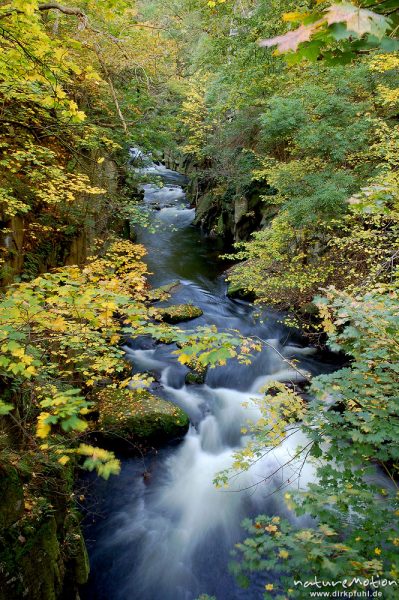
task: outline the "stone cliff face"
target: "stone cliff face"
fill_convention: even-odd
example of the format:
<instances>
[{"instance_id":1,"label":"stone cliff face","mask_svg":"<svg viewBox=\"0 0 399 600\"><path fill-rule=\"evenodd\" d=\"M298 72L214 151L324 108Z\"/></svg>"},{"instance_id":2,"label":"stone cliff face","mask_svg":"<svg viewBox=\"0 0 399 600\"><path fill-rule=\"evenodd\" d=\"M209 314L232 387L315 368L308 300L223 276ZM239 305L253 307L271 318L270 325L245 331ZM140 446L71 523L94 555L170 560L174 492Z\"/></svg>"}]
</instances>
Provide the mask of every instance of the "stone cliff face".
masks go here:
<instances>
[{"instance_id":1,"label":"stone cliff face","mask_svg":"<svg viewBox=\"0 0 399 600\"><path fill-rule=\"evenodd\" d=\"M262 200L262 195L268 195L274 193L267 184L254 181L247 185L245 191L238 190L234 182L227 180L221 184L213 181L208 169L203 168L190 158L182 154L175 154L165 153L164 160L167 167L185 174L188 178L187 191L188 198L196 209L196 218L194 223L211 236L222 238L227 245L237 242L248 240L252 232L262 229L266 225L273 215Z\"/></svg>"},{"instance_id":2,"label":"stone cliff face","mask_svg":"<svg viewBox=\"0 0 399 600\"><path fill-rule=\"evenodd\" d=\"M0 276L0 286L4 286L13 281L14 277L23 274L27 279L56 267L64 265L81 264L85 261L94 238L107 234L108 222L113 217L109 199L117 195L119 173L115 162L110 159L99 165L95 161L87 160L86 171L90 178L93 185L105 190L104 194L95 196L83 195L76 201L82 204L87 204L89 217L81 223L74 223L72 219L69 227L64 228L64 231L47 237L39 234L32 238L30 231L33 219L40 218L40 213L13 216L2 223L7 233L0 236L0 244L4 249L5 262L1 265Z\"/></svg>"},{"instance_id":3,"label":"stone cliff face","mask_svg":"<svg viewBox=\"0 0 399 600\"><path fill-rule=\"evenodd\" d=\"M220 196L217 191L211 189L196 199L196 218L195 223L203 228L203 230L213 236L223 238L227 244L247 240L253 231L260 229L264 224L264 216L262 202L259 193L255 186L244 195L235 194L233 190L227 192Z\"/></svg>"}]
</instances>

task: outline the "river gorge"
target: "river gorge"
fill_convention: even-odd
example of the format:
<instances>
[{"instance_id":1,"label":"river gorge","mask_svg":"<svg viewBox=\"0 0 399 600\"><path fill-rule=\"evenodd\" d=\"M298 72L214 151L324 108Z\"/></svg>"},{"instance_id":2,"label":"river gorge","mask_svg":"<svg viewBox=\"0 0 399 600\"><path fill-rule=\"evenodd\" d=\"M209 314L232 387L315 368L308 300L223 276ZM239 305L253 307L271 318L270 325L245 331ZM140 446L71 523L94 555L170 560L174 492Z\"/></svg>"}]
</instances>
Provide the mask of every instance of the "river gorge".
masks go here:
<instances>
[{"instance_id":1,"label":"river gorge","mask_svg":"<svg viewBox=\"0 0 399 600\"><path fill-rule=\"evenodd\" d=\"M274 380L297 383L304 379L301 375L333 371L335 360L333 355L318 356L315 349L305 346L301 338L283 324L284 315L273 310L261 309L243 300L228 298L224 274L225 264L218 257L220 250L216 241L204 236L192 224L194 214L185 197L183 176L160 165L153 165L145 170L162 178L162 187L149 183L144 185L144 205L150 213L151 227L139 230L138 241L146 247L151 286L159 286L178 280L172 299L174 303L191 303L203 309L203 316L179 326L189 330L198 325L214 325L220 330L238 330L243 335L267 340L268 345L254 357L250 365L241 365L233 359L225 366L209 369L204 384L185 385L188 368L179 364L174 353L175 345L156 344L150 338L141 338L125 345L126 354L136 372L150 372L157 379L152 391L182 408L190 417L190 428L185 438L143 458L124 457L121 474L107 481L93 478L89 487L85 533L91 564L91 577L81 596L86 600L193 600L203 593L214 595L220 600L243 600L249 598L248 592L239 588L227 569L232 547L244 535L240 525L244 517L261 513L288 515L282 495L290 486L303 487L313 476L311 466L305 466L298 478L301 465L294 461L282 468L291 459L302 440L296 433L281 447L257 462L248 472L235 475L228 489L217 489L212 482L215 474L231 465L233 452L245 444L246 437L241 431L248 421L255 421L261 416L255 401L261 398L260 390L268 382ZM255 600L262 598L262 585L255 582L249 597ZM293 369L284 359L297 361L298 370Z\"/></svg>"}]
</instances>

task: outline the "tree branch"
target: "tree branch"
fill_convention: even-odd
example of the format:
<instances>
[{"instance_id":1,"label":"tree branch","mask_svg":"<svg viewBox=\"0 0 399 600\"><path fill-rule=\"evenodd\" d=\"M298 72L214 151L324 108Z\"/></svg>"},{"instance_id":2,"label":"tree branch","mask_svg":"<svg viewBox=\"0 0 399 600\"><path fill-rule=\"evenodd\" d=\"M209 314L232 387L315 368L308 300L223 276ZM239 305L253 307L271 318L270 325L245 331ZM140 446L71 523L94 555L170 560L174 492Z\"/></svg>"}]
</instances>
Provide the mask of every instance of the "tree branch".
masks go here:
<instances>
[{"instance_id":1,"label":"tree branch","mask_svg":"<svg viewBox=\"0 0 399 600\"><path fill-rule=\"evenodd\" d=\"M52 10L56 10L68 16L76 16L80 21L78 28L81 30L88 29L93 32L101 35L105 35L114 41L120 42L123 40L119 40L112 35L106 32L103 32L95 28L90 25L89 18L82 8L74 7L69 7L62 5L57 2L50 2L48 3L41 4L37 7L39 11L44 12ZM14 14L23 14L23 10L11 10L0 15L1 19L5 18Z\"/></svg>"},{"instance_id":2,"label":"tree branch","mask_svg":"<svg viewBox=\"0 0 399 600\"><path fill-rule=\"evenodd\" d=\"M37 7L39 11L57 10L64 14L76 16L80 17L87 20L87 16L81 8L75 7L69 7L62 5L57 2L50 2L48 3L41 4Z\"/></svg>"},{"instance_id":3,"label":"tree branch","mask_svg":"<svg viewBox=\"0 0 399 600\"><path fill-rule=\"evenodd\" d=\"M89 22L88 16L86 14L81 8L75 7L69 7L62 5L57 2L51 2L47 3L41 4L36 9L43 12L52 10L56 10L66 15L78 17L81 21L81 28L83 29L87 27ZM11 10L0 15L0 18L5 18L14 14L24 14L24 10L14 9L16 10Z\"/></svg>"},{"instance_id":4,"label":"tree branch","mask_svg":"<svg viewBox=\"0 0 399 600\"><path fill-rule=\"evenodd\" d=\"M109 72L107 67L100 54L99 49L95 49L96 54L104 73L106 76L111 92L112 98L113 98L117 113L122 125L124 132L127 137L128 134L128 128L123 114L121 110L120 106L112 80Z\"/></svg>"},{"instance_id":5,"label":"tree branch","mask_svg":"<svg viewBox=\"0 0 399 600\"><path fill-rule=\"evenodd\" d=\"M89 26L89 19L85 12L81 8L77 7L70 7L62 5L57 2L50 2L48 3L41 4L38 6L38 10L43 12L45 11L56 10L66 15L71 16L77 16L80 22L78 29L82 29L89 28L97 33L101 33Z\"/></svg>"}]
</instances>

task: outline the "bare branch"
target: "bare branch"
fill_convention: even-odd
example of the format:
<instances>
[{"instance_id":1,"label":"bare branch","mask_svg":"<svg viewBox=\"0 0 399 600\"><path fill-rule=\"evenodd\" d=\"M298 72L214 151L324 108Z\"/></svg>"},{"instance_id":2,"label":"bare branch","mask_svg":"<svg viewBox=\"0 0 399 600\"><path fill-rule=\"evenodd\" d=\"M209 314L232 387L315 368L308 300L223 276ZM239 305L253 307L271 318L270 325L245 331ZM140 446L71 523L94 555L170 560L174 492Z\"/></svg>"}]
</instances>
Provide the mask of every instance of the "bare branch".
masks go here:
<instances>
[{"instance_id":1,"label":"bare branch","mask_svg":"<svg viewBox=\"0 0 399 600\"><path fill-rule=\"evenodd\" d=\"M271 473L257 482L249 485L243 488L232 490L220 490L221 492L226 493L240 493L240 492L255 488L261 484L266 482L273 478L275 475L285 467L293 462L302 454L309 448L311 449L306 453L304 460L307 458L314 443L312 440L307 445L300 449L288 460L282 465L281 465ZM299 477L302 471L303 465L302 465L299 471ZM276 445L278 446L272 448L274 451L280 444ZM291 480L288 478L287 483ZM285 483L284 480L282 485Z\"/></svg>"},{"instance_id":2,"label":"bare branch","mask_svg":"<svg viewBox=\"0 0 399 600\"><path fill-rule=\"evenodd\" d=\"M256 336L251 336L254 338L260 341L261 343L274 350L284 362L285 362L303 378L310 383L311 381L309 374L297 368L295 364L291 361L286 358L282 353L280 353L278 349L269 342L255 335Z\"/></svg>"},{"instance_id":3,"label":"bare branch","mask_svg":"<svg viewBox=\"0 0 399 600\"><path fill-rule=\"evenodd\" d=\"M38 7L39 12L40 11L57 10L67 15L77 16L87 21L87 16L84 11L80 8L76 7L69 7L62 5L57 2L51 2L42 4L41 3Z\"/></svg>"},{"instance_id":4,"label":"bare branch","mask_svg":"<svg viewBox=\"0 0 399 600\"><path fill-rule=\"evenodd\" d=\"M95 49L96 54L104 73L105 73L111 92L112 98L113 98L117 113L122 125L125 135L128 135L128 128L123 114L121 110L120 106L112 80L109 72L107 67L100 54L99 49Z\"/></svg>"}]
</instances>

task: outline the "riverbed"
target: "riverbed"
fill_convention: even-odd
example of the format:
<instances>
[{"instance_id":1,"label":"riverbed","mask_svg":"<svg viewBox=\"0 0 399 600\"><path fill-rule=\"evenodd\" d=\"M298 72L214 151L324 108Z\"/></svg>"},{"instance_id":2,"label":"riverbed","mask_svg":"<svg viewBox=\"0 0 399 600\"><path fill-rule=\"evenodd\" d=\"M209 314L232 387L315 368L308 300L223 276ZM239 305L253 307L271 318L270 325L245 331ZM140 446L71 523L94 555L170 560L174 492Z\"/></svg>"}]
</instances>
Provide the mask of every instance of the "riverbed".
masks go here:
<instances>
[{"instance_id":1,"label":"riverbed","mask_svg":"<svg viewBox=\"0 0 399 600\"><path fill-rule=\"evenodd\" d=\"M179 280L173 296L173 303L192 303L202 308L203 316L181 326L188 330L200 325L215 325L220 330L237 329L242 335L259 337L268 343L247 366L231 361L225 366L209 370L204 384L185 385L187 368L177 362L173 345L155 344L152 340L143 338L127 344L126 353L135 371L150 371L157 381L154 391L184 409L190 417L191 425L186 437L144 458L123 457L121 474L107 481L91 479L86 502L85 535L91 563L91 578L82 593L82 600L194 600L201 594L215 595L218 600L257 600L263 597L263 581L255 578L250 590L239 589L228 570L231 550L243 534L241 523L244 517L261 513L287 515L282 496L289 486L302 487L314 476L310 466L304 468L299 479L296 461L279 471L278 467L290 460L301 440L299 434L291 437L284 446L267 455L248 472L235 477L228 489L217 489L212 482L215 474L231 465L233 453L245 444L246 434L241 431L248 421L255 421L260 415L256 401L261 398L260 389L270 380L299 383L303 377L283 359L296 360L300 371L312 374L331 371L337 367L333 357L319 355L283 323L284 316L273 310L261 309L246 301L229 298L223 272L227 266L219 258L221 249L217 241L204 236L193 224L194 209L187 205L183 176L160 165L153 165L147 170L161 177L163 188L150 183L144 185L144 203L150 214L151 227L139 230L138 239L148 250L146 261L151 273L150 282L154 287Z\"/></svg>"}]
</instances>

